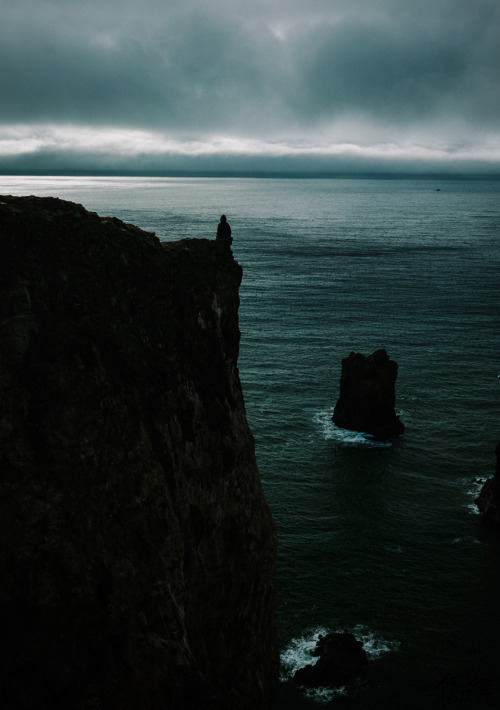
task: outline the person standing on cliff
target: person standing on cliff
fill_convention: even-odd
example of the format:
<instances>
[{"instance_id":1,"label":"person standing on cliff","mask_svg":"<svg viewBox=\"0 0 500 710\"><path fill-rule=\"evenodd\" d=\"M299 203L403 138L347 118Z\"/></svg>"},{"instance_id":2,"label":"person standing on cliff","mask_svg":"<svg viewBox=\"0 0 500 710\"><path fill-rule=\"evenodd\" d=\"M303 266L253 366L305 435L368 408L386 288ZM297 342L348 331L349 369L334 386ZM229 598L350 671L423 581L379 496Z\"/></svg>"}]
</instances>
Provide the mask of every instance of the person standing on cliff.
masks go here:
<instances>
[{"instance_id":1,"label":"person standing on cliff","mask_svg":"<svg viewBox=\"0 0 500 710\"><path fill-rule=\"evenodd\" d=\"M231 228L229 224L225 215L224 214L220 216L220 221L217 228L217 232L216 239L221 241L230 245L232 243Z\"/></svg>"}]
</instances>

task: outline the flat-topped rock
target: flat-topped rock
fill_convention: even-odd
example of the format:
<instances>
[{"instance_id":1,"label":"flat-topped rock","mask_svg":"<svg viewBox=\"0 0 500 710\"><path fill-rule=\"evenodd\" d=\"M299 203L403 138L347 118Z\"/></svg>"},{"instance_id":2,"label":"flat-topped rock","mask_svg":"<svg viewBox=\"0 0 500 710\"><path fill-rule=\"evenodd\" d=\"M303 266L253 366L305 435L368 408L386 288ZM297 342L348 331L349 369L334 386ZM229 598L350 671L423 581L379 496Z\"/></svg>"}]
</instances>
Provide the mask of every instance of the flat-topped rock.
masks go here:
<instances>
[{"instance_id":1,"label":"flat-topped rock","mask_svg":"<svg viewBox=\"0 0 500 710\"><path fill-rule=\"evenodd\" d=\"M395 412L395 386L398 369L397 363L391 360L385 350L381 349L368 356L353 352L348 357L343 359L340 383L340 394L331 420L339 427L365 433L373 436L378 439L386 439L404 434L404 426Z\"/></svg>"}]
</instances>

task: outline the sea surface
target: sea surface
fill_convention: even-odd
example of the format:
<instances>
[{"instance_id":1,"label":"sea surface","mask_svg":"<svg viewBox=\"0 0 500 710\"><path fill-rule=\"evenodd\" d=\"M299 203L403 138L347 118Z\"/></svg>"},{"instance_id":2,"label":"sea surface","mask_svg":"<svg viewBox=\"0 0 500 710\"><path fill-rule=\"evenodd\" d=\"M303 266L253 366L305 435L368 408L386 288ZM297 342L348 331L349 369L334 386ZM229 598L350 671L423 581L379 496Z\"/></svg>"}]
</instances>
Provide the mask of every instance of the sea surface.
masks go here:
<instances>
[{"instance_id":1,"label":"sea surface","mask_svg":"<svg viewBox=\"0 0 500 710\"><path fill-rule=\"evenodd\" d=\"M254 434L262 483L278 530L278 627L282 662L279 710L469 708L496 707L500 698L500 537L485 529L474 503L481 481L494 473L496 445L500 440L500 181L433 178L407 179L305 179L0 177L0 194L52 195L75 201L102 215L113 215L153 232L163 241L189 237L214 237L220 213L226 213L234 234L233 253L244 269L240 311L241 340L239 366L250 427ZM382 347L399 366L396 388L397 411L407 430L400 439L383 443L334 427L330 418L338 396L341 360L353 350L367 355ZM319 632L350 630L363 642L371 660L368 678L355 689L306 693L291 681L294 670L310 661L310 651Z\"/></svg>"}]
</instances>

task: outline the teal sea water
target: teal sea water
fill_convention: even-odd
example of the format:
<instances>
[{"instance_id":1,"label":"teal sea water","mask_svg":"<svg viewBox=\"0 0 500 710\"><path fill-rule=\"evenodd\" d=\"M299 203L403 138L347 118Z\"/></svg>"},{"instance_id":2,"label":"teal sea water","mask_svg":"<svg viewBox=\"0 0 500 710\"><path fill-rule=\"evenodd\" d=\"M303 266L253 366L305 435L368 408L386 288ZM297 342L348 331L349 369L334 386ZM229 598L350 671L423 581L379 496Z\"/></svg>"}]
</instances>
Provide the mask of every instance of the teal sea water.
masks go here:
<instances>
[{"instance_id":1,"label":"teal sea water","mask_svg":"<svg viewBox=\"0 0 500 710\"><path fill-rule=\"evenodd\" d=\"M494 449L500 437L500 181L429 179L348 179L86 178L0 177L0 194L51 195L73 200L102 215L111 214L153 232L162 240L214 236L220 213L226 213L234 235L233 252L244 268L240 312L241 339L239 369L264 489L278 529L278 627L282 659L279 710L315 708L483 708L496 706L500 697L500 538L485 530L473 502L480 486L473 479L490 477L495 465ZM396 394L398 412L407 430L399 440L378 445L363 436L335 428L330 419L338 394L341 360L354 350L367 354L384 347L399 366ZM307 694L290 680L295 668L310 661L309 653L319 632L350 630L362 640L372 661L367 681L353 690Z\"/></svg>"}]
</instances>

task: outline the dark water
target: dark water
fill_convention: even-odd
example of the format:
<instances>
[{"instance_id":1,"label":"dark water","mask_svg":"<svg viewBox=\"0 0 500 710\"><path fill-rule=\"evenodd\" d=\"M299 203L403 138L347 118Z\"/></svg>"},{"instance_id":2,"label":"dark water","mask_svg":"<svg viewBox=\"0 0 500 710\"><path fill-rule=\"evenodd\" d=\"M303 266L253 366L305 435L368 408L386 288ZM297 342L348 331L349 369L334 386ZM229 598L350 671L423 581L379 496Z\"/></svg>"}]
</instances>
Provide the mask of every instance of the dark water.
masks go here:
<instances>
[{"instance_id":1,"label":"dark water","mask_svg":"<svg viewBox=\"0 0 500 710\"><path fill-rule=\"evenodd\" d=\"M279 708L479 708L495 706L500 698L500 538L485 530L473 502L479 487L472 479L492 476L495 462L494 449L500 438L500 182L428 180L97 180L0 178L0 192L15 194L52 194L77 201L102 214L114 214L169 239L185 236L213 236L220 212L226 212L233 228L235 256L244 268L240 311L241 345L239 365L249 422L255 436L261 477L279 534L278 585L278 628L283 661ZM338 394L341 360L353 350L368 354L381 347L400 365L396 391L398 412L407 429L403 437L389 445L375 444L362 436L336 429L329 419ZM367 683L349 692L305 694L289 679L295 668L306 662L316 634L342 629L352 631L363 641L372 661Z\"/></svg>"},{"instance_id":2,"label":"dark water","mask_svg":"<svg viewBox=\"0 0 500 710\"><path fill-rule=\"evenodd\" d=\"M500 574L498 542L486 534L472 506L476 489L471 479L491 475L494 464L493 448L500 437L499 404L499 185L451 183L436 192L432 182L318 184L328 207L328 219L278 219L247 238L249 246L239 258L247 266L242 294L241 328L243 335L240 365L249 419L256 437L259 463L279 533L279 622L285 679L306 657L304 653L319 630L351 630L364 640L373 659L367 685L347 695L321 698L340 708L418 708L464 702L466 707L480 707L499 697ZM398 363L397 402L407 434L391 446L377 446L335 429L329 420L338 392L341 359L354 350L368 354L383 346ZM292 683L283 682L280 708L304 708L312 704Z\"/></svg>"}]
</instances>

